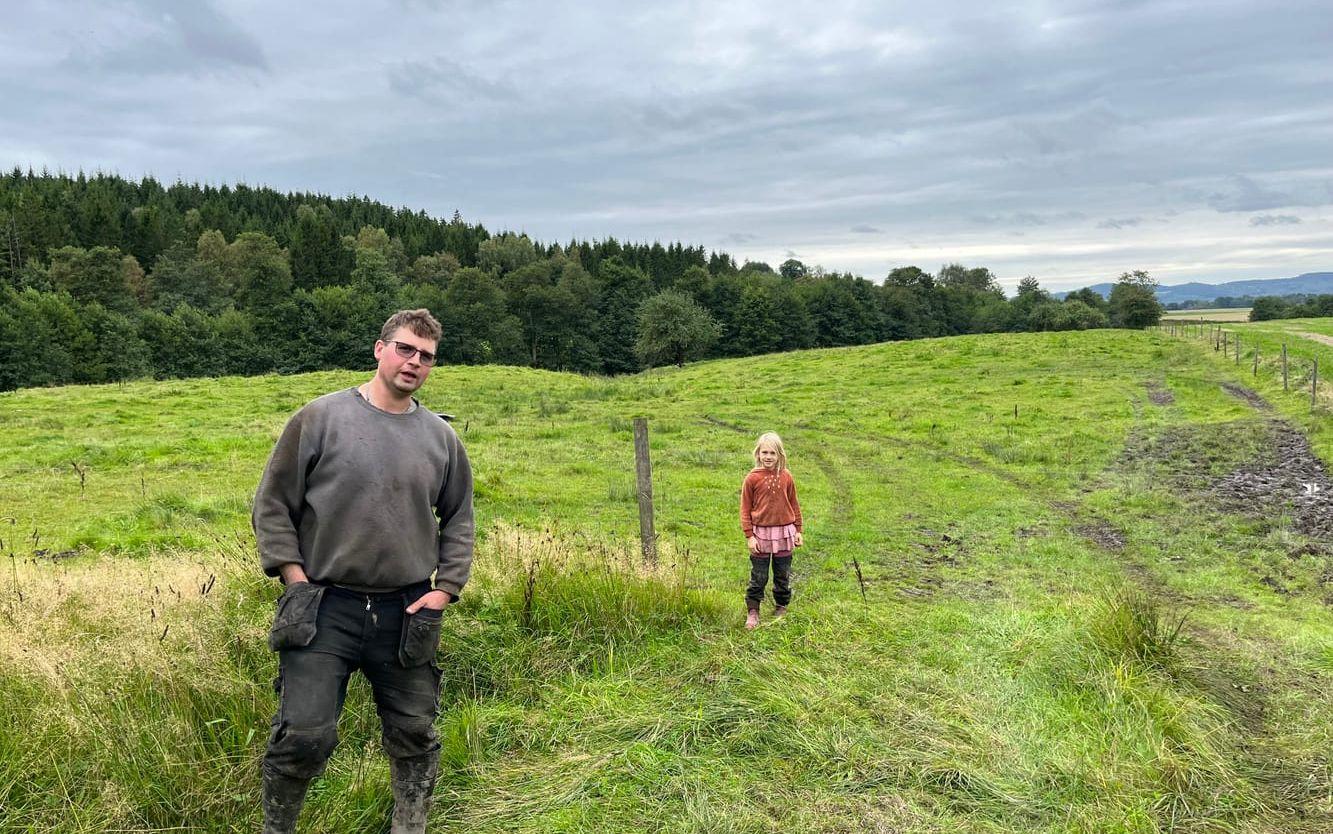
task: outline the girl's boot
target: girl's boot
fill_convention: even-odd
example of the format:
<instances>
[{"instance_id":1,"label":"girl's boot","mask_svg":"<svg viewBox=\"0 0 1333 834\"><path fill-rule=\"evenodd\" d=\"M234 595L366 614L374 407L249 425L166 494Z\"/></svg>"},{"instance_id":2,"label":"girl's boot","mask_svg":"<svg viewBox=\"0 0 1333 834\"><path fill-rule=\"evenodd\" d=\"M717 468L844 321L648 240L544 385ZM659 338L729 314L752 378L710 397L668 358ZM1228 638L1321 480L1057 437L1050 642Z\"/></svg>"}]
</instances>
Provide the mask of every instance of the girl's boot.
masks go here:
<instances>
[{"instance_id":1,"label":"girl's boot","mask_svg":"<svg viewBox=\"0 0 1333 834\"><path fill-rule=\"evenodd\" d=\"M758 609L749 609L745 625L746 629L755 629L759 624L759 613Z\"/></svg>"}]
</instances>

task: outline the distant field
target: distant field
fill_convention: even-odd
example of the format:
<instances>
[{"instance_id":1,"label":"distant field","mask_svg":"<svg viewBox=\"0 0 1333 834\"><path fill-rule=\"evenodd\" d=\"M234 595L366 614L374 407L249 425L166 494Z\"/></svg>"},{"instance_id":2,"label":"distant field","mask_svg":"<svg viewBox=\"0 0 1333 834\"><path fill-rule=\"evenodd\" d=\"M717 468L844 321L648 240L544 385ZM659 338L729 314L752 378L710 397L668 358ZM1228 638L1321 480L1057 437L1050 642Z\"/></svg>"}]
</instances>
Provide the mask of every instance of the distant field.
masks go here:
<instances>
[{"instance_id":1,"label":"distant field","mask_svg":"<svg viewBox=\"0 0 1333 834\"><path fill-rule=\"evenodd\" d=\"M1261 364L1258 377L1197 338L1109 330L960 337L709 362L614 379L495 367L437 368L422 395L426 406L453 413L476 470L480 542L475 579L445 621L442 735L444 769L432 830L451 832L1225 832L1327 834L1333 826L1333 537L1310 499L1327 493L1311 452L1333 460L1333 420ZM364 374L345 372L20 391L0 395L0 653L0 831L258 831L258 763L269 728L275 662L263 642L277 588L258 575L247 505L272 442L290 412L313 396L362 381ZM747 562L735 506L754 436L770 428L785 436L807 521L791 614L751 634L741 629ZM373 705L359 678L351 688L339 752L312 796L302 830L350 833L383 830L389 791ZM638 566L631 419L650 418L661 566Z\"/></svg>"},{"instance_id":2,"label":"distant field","mask_svg":"<svg viewBox=\"0 0 1333 834\"><path fill-rule=\"evenodd\" d=\"M1285 344L1290 355L1298 357L1306 364L1317 358L1324 369L1329 368L1333 360L1333 318L1305 318L1226 324L1224 330L1242 335L1242 354L1258 346L1261 356L1261 363L1274 361L1280 352ZM1327 370L1320 373L1327 380Z\"/></svg>"},{"instance_id":3,"label":"distant field","mask_svg":"<svg viewBox=\"0 0 1333 834\"><path fill-rule=\"evenodd\" d=\"M1333 318L1323 317L1325 318L1311 318L1281 319L1251 323L1247 325L1246 329L1291 333L1309 333L1327 336L1333 336Z\"/></svg>"},{"instance_id":4,"label":"distant field","mask_svg":"<svg viewBox=\"0 0 1333 834\"><path fill-rule=\"evenodd\" d=\"M1248 320L1251 308L1212 308L1210 309L1167 311L1163 316L1163 320L1177 320L1227 322L1243 322Z\"/></svg>"}]
</instances>

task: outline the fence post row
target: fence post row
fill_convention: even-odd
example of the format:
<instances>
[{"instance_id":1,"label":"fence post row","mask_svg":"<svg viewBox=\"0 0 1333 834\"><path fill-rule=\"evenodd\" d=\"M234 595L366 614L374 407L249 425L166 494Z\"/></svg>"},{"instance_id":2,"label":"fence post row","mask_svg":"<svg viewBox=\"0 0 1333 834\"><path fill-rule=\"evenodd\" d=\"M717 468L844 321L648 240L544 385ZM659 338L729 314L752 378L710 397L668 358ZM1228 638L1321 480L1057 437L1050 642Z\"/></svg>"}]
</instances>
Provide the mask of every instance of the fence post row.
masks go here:
<instances>
[{"instance_id":1,"label":"fence post row","mask_svg":"<svg viewBox=\"0 0 1333 834\"><path fill-rule=\"evenodd\" d=\"M1208 325L1206 330L1202 318L1198 325L1199 338L1211 337L1215 353L1219 349L1225 357L1231 355L1232 341L1231 334L1220 325ZM1318 384L1319 374L1318 357L1312 359L1310 398L1311 410L1316 409L1318 402ZM1289 354L1287 342L1282 342L1281 347L1281 366L1283 390L1290 391L1289 364ZM1241 336L1237 332L1234 336L1234 363L1239 364L1242 352ZM1260 345L1256 344L1253 357L1252 375L1257 378L1261 355ZM1176 334L1176 328L1174 322L1168 326L1169 332ZM1181 333L1188 335L1188 328L1182 328Z\"/></svg>"}]
</instances>

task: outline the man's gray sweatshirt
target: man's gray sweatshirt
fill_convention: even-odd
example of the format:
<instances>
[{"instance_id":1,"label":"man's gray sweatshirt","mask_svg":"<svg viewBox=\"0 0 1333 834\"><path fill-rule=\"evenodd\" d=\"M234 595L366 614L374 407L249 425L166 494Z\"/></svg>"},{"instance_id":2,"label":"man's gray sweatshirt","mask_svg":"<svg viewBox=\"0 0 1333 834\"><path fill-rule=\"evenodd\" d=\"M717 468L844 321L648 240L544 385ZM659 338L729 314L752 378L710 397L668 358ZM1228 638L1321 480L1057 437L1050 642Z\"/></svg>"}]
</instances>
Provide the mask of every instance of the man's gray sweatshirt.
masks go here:
<instances>
[{"instance_id":1,"label":"man's gray sweatshirt","mask_svg":"<svg viewBox=\"0 0 1333 834\"><path fill-rule=\"evenodd\" d=\"M426 580L434 573L434 586L457 598L470 575L474 538L472 477L468 458L452 426L422 406L400 415L372 407L354 388L321 396L298 411L287 423L270 456L254 500L252 518L263 570L274 577L283 563L299 563L311 580L368 592L393 590Z\"/></svg>"}]
</instances>

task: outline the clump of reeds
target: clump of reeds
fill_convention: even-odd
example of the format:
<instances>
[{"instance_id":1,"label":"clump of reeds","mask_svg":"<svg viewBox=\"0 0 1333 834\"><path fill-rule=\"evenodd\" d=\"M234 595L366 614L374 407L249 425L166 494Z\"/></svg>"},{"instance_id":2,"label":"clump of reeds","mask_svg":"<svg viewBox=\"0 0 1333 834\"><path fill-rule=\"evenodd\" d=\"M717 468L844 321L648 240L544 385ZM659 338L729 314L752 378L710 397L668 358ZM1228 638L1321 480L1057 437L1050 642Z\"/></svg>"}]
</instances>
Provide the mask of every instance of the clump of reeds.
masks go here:
<instances>
[{"instance_id":1,"label":"clump of reeds","mask_svg":"<svg viewBox=\"0 0 1333 834\"><path fill-rule=\"evenodd\" d=\"M1187 612L1167 613L1161 604L1146 593L1135 589L1123 589L1106 595L1098 604L1090 625L1090 635L1094 644L1110 657L1130 662L1145 668L1171 675L1179 669L1179 647L1187 616Z\"/></svg>"}]
</instances>

